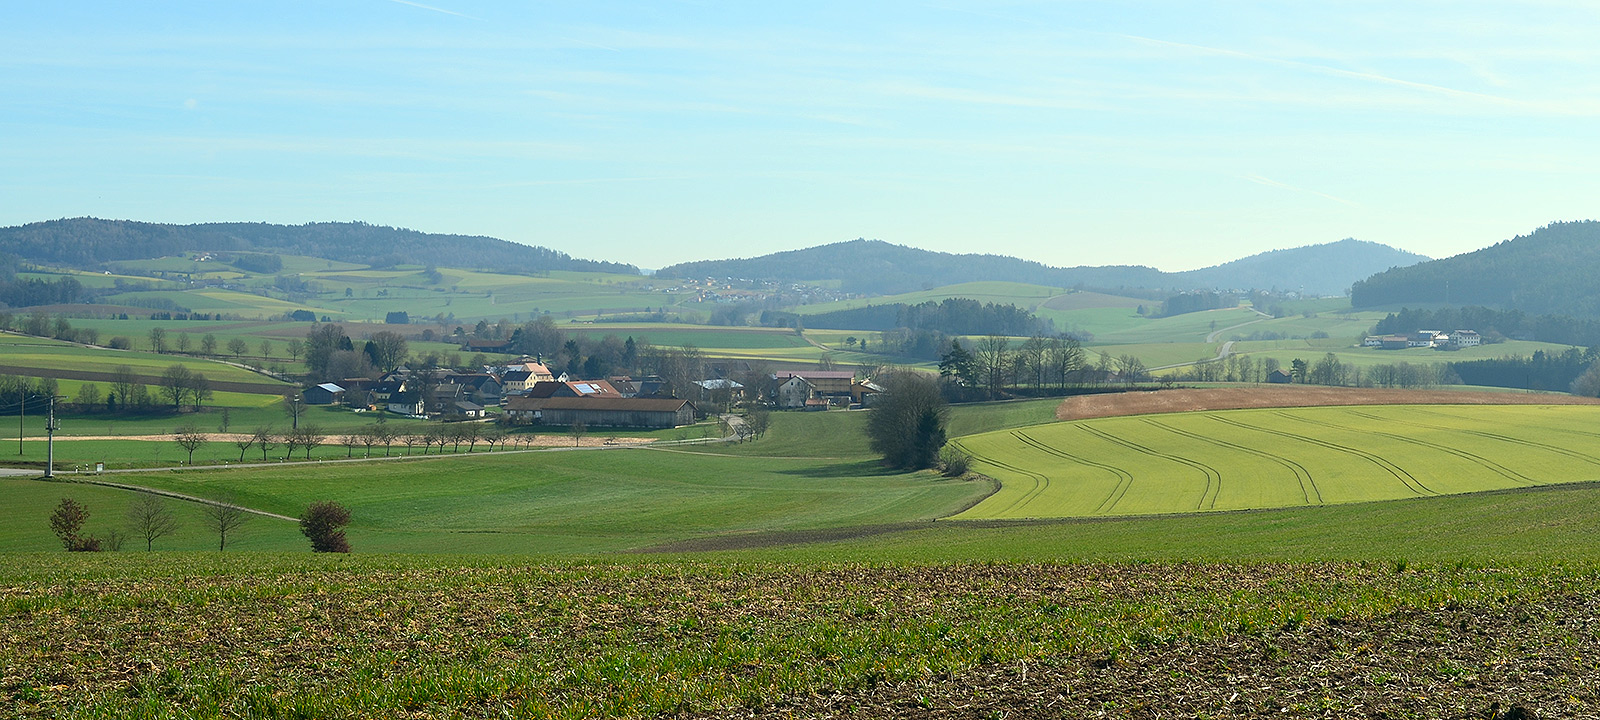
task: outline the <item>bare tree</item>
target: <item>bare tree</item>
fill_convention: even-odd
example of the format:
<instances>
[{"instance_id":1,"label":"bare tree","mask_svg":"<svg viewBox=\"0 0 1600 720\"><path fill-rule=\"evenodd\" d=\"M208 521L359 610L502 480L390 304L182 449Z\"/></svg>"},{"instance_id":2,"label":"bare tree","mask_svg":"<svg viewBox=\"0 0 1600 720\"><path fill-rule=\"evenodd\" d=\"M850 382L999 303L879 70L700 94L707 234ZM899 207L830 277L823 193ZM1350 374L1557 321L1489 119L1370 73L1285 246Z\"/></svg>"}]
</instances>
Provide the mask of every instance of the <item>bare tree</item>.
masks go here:
<instances>
[{"instance_id":1,"label":"bare tree","mask_svg":"<svg viewBox=\"0 0 1600 720\"><path fill-rule=\"evenodd\" d=\"M178 428L174 434L174 440L188 455L188 464L192 466L194 452L209 441L209 437L191 424L186 426Z\"/></svg>"},{"instance_id":2,"label":"bare tree","mask_svg":"<svg viewBox=\"0 0 1600 720\"><path fill-rule=\"evenodd\" d=\"M292 459L295 450L301 447L301 436L300 431L296 429L283 434L281 437L283 444L286 448L285 460Z\"/></svg>"},{"instance_id":3,"label":"bare tree","mask_svg":"<svg viewBox=\"0 0 1600 720\"><path fill-rule=\"evenodd\" d=\"M260 447L263 455L263 461L268 460L267 455L269 450L276 445L277 437L273 432L271 426L259 426L254 431L252 436L253 442Z\"/></svg>"},{"instance_id":4,"label":"bare tree","mask_svg":"<svg viewBox=\"0 0 1600 720\"><path fill-rule=\"evenodd\" d=\"M297 361L299 357L304 351L304 341L297 338L288 341L287 346L287 350L291 356L291 361Z\"/></svg>"},{"instance_id":5,"label":"bare tree","mask_svg":"<svg viewBox=\"0 0 1600 720\"><path fill-rule=\"evenodd\" d=\"M340 443L347 447L347 458L353 457L353 448L363 443L362 433L358 430L354 430L344 434L340 438Z\"/></svg>"},{"instance_id":6,"label":"bare tree","mask_svg":"<svg viewBox=\"0 0 1600 720\"><path fill-rule=\"evenodd\" d=\"M317 426L309 424L299 429L298 433L301 445L305 450L305 455L306 459L310 459L312 450L324 443L328 436Z\"/></svg>"},{"instance_id":7,"label":"bare tree","mask_svg":"<svg viewBox=\"0 0 1600 720\"><path fill-rule=\"evenodd\" d=\"M382 441L381 437L384 431L378 425L372 425L361 428L358 432L361 444L365 447L365 457L370 458L372 453L372 447Z\"/></svg>"},{"instance_id":8,"label":"bare tree","mask_svg":"<svg viewBox=\"0 0 1600 720\"><path fill-rule=\"evenodd\" d=\"M188 367L174 362L165 369L160 379L161 394L172 404L175 411L181 410L183 400L189 396L193 373Z\"/></svg>"},{"instance_id":9,"label":"bare tree","mask_svg":"<svg viewBox=\"0 0 1600 720\"><path fill-rule=\"evenodd\" d=\"M493 452L497 445L501 446L503 451L506 438L506 431L497 427L488 427L481 430L480 435L489 448L489 452Z\"/></svg>"},{"instance_id":10,"label":"bare tree","mask_svg":"<svg viewBox=\"0 0 1600 720\"><path fill-rule=\"evenodd\" d=\"M568 433L574 441L574 447L578 446L582 437L587 433L587 425L581 420L574 420L569 427Z\"/></svg>"},{"instance_id":11,"label":"bare tree","mask_svg":"<svg viewBox=\"0 0 1600 720\"><path fill-rule=\"evenodd\" d=\"M1005 376L1010 363L1010 355L1007 338L1001 336L989 335L976 343L974 357L977 362L980 379L984 386L990 399L997 399L1004 384Z\"/></svg>"},{"instance_id":12,"label":"bare tree","mask_svg":"<svg viewBox=\"0 0 1600 720\"><path fill-rule=\"evenodd\" d=\"M255 444L258 436L249 434L240 433L235 435L232 442L240 451L240 455L239 462L243 463L246 451Z\"/></svg>"},{"instance_id":13,"label":"bare tree","mask_svg":"<svg viewBox=\"0 0 1600 720\"><path fill-rule=\"evenodd\" d=\"M406 455L410 456L414 447L423 443L425 439L425 435L414 433L404 433L399 438L400 442L406 447Z\"/></svg>"},{"instance_id":14,"label":"bare tree","mask_svg":"<svg viewBox=\"0 0 1600 720\"><path fill-rule=\"evenodd\" d=\"M127 520L133 534L146 540L148 551L153 550L154 540L172 533L179 527L177 518L165 501L154 495L140 493L129 505L127 511Z\"/></svg>"},{"instance_id":15,"label":"bare tree","mask_svg":"<svg viewBox=\"0 0 1600 720\"><path fill-rule=\"evenodd\" d=\"M228 534L245 524L252 516L248 511L234 503L233 498L226 497L214 503L203 505L203 511L206 527L219 533L219 552L224 550Z\"/></svg>"},{"instance_id":16,"label":"bare tree","mask_svg":"<svg viewBox=\"0 0 1600 720\"><path fill-rule=\"evenodd\" d=\"M476 444L482 439L482 434L480 426L475 423L462 423L457 428L458 436L469 444L469 453L474 452Z\"/></svg>"},{"instance_id":17,"label":"bare tree","mask_svg":"<svg viewBox=\"0 0 1600 720\"><path fill-rule=\"evenodd\" d=\"M227 345L229 352L233 354L237 360L248 350L248 345L246 341L237 337L230 340Z\"/></svg>"}]
</instances>

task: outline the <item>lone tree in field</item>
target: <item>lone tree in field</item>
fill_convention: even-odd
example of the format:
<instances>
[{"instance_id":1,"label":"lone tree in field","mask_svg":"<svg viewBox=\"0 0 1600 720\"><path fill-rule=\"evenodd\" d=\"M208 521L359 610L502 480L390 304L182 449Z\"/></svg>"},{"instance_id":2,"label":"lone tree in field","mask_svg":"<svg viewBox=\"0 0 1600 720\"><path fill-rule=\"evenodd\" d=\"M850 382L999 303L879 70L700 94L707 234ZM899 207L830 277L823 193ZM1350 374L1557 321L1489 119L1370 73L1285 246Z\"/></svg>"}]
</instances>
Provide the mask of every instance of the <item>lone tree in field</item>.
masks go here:
<instances>
[{"instance_id":1,"label":"lone tree in field","mask_svg":"<svg viewBox=\"0 0 1600 720\"><path fill-rule=\"evenodd\" d=\"M226 498L214 504L203 505L204 522L207 527L218 532L219 536L219 552L224 550L228 533L237 529L250 519L250 513L236 504L232 502L231 498Z\"/></svg>"},{"instance_id":2,"label":"lone tree in field","mask_svg":"<svg viewBox=\"0 0 1600 720\"><path fill-rule=\"evenodd\" d=\"M886 464L903 469L920 469L934 467L938 462L940 449L944 446L949 409L936 381L931 377L908 371L898 371L879 380L888 388L868 416L867 431L871 448L882 455Z\"/></svg>"},{"instance_id":3,"label":"lone tree in field","mask_svg":"<svg viewBox=\"0 0 1600 720\"><path fill-rule=\"evenodd\" d=\"M350 523L350 512L338 503L330 501L320 501L310 504L300 519L301 532L311 540L313 552L326 552L349 553L350 549L343 532L342 528Z\"/></svg>"},{"instance_id":4,"label":"lone tree in field","mask_svg":"<svg viewBox=\"0 0 1600 720\"><path fill-rule=\"evenodd\" d=\"M88 509L70 498L63 498L50 518L50 525L53 532L62 542L66 550L76 552L94 552L100 549L99 539L91 537L84 537L79 534L89 515Z\"/></svg>"},{"instance_id":5,"label":"lone tree in field","mask_svg":"<svg viewBox=\"0 0 1600 720\"><path fill-rule=\"evenodd\" d=\"M129 504L127 511L127 521L135 537L146 539L147 551L153 550L154 540L172 533L178 528L179 524L175 515L166 502L155 496L142 493Z\"/></svg>"},{"instance_id":6,"label":"lone tree in field","mask_svg":"<svg viewBox=\"0 0 1600 720\"><path fill-rule=\"evenodd\" d=\"M192 424L178 429L174 434L174 440L188 455L188 464L193 465L193 453L200 447L209 442L209 437Z\"/></svg>"},{"instance_id":7,"label":"lone tree in field","mask_svg":"<svg viewBox=\"0 0 1600 720\"><path fill-rule=\"evenodd\" d=\"M569 427L568 434L574 439L574 447L578 446L582 437L587 433L587 425L581 420L574 420Z\"/></svg>"}]
</instances>

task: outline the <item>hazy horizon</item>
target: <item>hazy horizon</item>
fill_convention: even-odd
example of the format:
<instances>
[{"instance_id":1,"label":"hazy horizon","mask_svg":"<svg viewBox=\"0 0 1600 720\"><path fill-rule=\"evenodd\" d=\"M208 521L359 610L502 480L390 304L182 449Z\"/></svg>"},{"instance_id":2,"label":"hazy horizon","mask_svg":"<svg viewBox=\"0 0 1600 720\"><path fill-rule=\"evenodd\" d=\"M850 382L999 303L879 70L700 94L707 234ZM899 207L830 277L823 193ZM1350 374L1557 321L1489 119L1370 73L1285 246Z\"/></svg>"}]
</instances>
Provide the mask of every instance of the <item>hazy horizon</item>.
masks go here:
<instances>
[{"instance_id":1,"label":"hazy horizon","mask_svg":"<svg viewBox=\"0 0 1600 720\"><path fill-rule=\"evenodd\" d=\"M1138 264L1182 272L1266 251L1358 238L1437 258L1478 249L1557 221L1591 218L1600 181L1584 171L1595 152L1596 10L1557 3L1343 4L1334 6L1054 3L838 4L791 7L599 3L562 7L486 2L370 0L332 6L304 1L258 6L180 2L154 7L97 2L15 8L0 33L7 110L0 147L0 226L82 215L167 223L363 221L436 233L483 235L652 268L698 259L753 256L864 237L942 252L1000 253L1056 266Z\"/></svg>"}]
</instances>

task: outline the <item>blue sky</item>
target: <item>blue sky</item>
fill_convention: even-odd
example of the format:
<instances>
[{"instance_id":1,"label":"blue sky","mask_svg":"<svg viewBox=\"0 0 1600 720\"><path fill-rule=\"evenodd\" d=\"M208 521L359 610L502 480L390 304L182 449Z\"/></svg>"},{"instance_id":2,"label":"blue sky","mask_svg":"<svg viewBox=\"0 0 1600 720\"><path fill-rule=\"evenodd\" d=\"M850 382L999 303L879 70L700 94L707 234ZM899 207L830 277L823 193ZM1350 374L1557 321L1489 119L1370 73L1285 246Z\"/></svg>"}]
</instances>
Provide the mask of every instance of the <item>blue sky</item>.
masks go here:
<instances>
[{"instance_id":1,"label":"blue sky","mask_svg":"<svg viewBox=\"0 0 1600 720\"><path fill-rule=\"evenodd\" d=\"M951 252L997 252L1059 265L1145 264L1176 271L1261 251L1359 237L1438 257L1469 251L1558 220L1594 218L1600 197L1600 23L1591 3L1429 2L982 2L643 3L323 0L317 2L7 3L0 17L0 226L82 215L163 222L359 220L435 232L482 234L650 267L694 259L751 255L862 237Z\"/></svg>"}]
</instances>

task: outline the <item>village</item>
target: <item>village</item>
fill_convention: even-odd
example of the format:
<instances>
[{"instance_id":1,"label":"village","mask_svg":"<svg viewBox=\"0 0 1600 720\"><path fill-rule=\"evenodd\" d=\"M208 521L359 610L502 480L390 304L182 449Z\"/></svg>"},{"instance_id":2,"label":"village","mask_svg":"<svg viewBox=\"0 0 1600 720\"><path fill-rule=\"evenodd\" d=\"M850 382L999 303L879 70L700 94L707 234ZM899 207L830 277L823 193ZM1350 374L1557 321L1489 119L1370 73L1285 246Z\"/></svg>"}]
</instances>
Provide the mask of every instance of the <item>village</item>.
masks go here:
<instances>
[{"instance_id":1,"label":"village","mask_svg":"<svg viewBox=\"0 0 1600 720\"><path fill-rule=\"evenodd\" d=\"M1482 344L1482 337L1474 330L1458 330L1449 333L1432 330L1419 330L1413 333L1365 337L1361 346L1389 350L1400 350L1412 348L1430 348L1442 350L1452 350L1478 346Z\"/></svg>"},{"instance_id":2,"label":"village","mask_svg":"<svg viewBox=\"0 0 1600 720\"><path fill-rule=\"evenodd\" d=\"M541 425L657 429L689 425L717 410L746 402L784 410L858 409L870 406L884 388L868 380L857 380L855 372L832 370L787 370L760 374L760 388L751 388L729 376L749 378L753 370L743 361L718 361L705 364L709 377L691 383L687 392L675 393L668 382L657 376L637 378L619 374L601 379L575 378L566 373L557 374L536 358L524 357L508 364L484 366L474 373L442 369L414 370L403 365L375 379L353 378L313 385L300 393L305 405L345 407L360 411L382 411L409 418L454 421L498 420L507 425Z\"/></svg>"}]
</instances>

